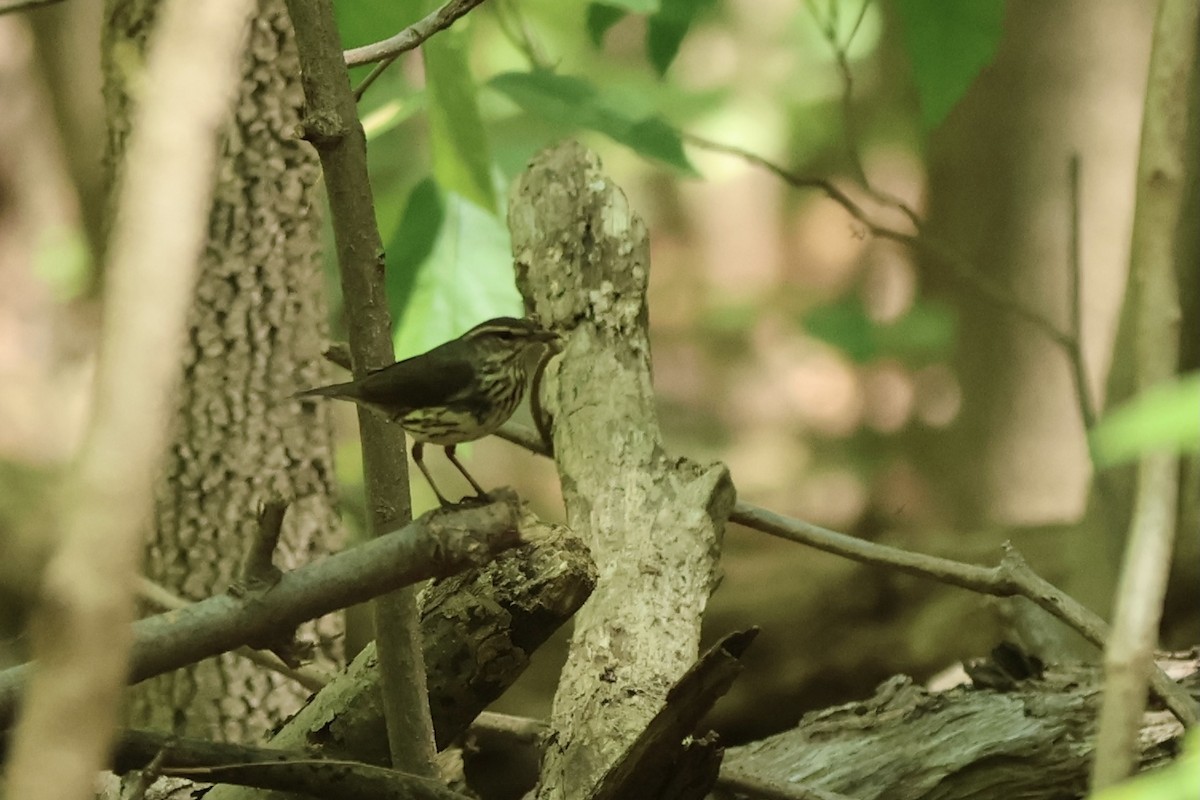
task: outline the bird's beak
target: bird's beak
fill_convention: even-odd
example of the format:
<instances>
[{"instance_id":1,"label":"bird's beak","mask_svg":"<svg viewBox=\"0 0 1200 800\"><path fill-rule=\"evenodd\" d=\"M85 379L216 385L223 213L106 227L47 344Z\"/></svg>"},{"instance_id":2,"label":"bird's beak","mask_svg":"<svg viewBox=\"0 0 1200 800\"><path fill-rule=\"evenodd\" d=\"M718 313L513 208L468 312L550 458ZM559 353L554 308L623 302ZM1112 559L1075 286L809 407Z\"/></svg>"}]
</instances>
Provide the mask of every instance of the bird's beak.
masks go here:
<instances>
[{"instance_id":1,"label":"bird's beak","mask_svg":"<svg viewBox=\"0 0 1200 800\"><path fill-rule=\"evenodd\" d=\"M537 340L548 344L553 350L557 351L561 350L565 342L565 336L556 331L548 329L543 329L537 333Z\"/></svg>"}]
</instances>

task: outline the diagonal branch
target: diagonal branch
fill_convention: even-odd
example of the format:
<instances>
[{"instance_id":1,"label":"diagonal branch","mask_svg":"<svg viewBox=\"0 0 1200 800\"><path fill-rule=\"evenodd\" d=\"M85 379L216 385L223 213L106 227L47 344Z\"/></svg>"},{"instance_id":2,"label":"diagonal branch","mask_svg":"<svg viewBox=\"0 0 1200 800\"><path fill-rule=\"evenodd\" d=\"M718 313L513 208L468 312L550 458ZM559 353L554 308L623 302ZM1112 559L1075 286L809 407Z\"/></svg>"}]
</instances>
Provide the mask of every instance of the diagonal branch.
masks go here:
<instances>
[{"instance_id":1,"label":"diagonal branch","mask_svg":"<svg viewBox=\"0 0 1200 800\"><path fill-rule=\"evenodd\" d=\"M392 59L403 53L414 49L438 32L447 28L485 0L450 0L443 6L389 38L375 43L347 50L343 53L346 66L355 66Z\"/></svg>"},{"instance_id":2,"label":"diagonal branch","mask_svg":"<svg viewBox=\"0 0 1200 800\"><path fill-rule=\"evenodd\" d=\"M1103 649L1108 635L1108 627L1101 618L1034 572L1015 549L1008 547L1001 562L997 567L985 567L913 552L852 537L738 500L730 514L728 521L862 563L883 566L978 593L999 597L1026 597L1077 632L1094 645ZM1198 724L1198 712L1195 702L1157 667L1151 677L1152 688L1181 722L1189 727ZM499 431L498 436L533 452L550 456L550 449L536 432L509 422Z\"/></svg>"},{"instance_id":3,"label":"diagonal branch","mask_svg":"<svg viewBox=\"0 0 1200 800\"><path fill-rule=\"evenodd\" d=\"M487 562L495 552L518 544L516 499L511 494L505 501L451 512L436 509L401 529L286 574L271 588L239 597L228 594L215 596L169 613L143 619L133 624L133 652L129 680L138 681L247 644L274 637L309 619L433 577L453 574L468 566ZM31 671L27 664L0 671L0 728L13 710Z\"/></svg>"}]
</instances>

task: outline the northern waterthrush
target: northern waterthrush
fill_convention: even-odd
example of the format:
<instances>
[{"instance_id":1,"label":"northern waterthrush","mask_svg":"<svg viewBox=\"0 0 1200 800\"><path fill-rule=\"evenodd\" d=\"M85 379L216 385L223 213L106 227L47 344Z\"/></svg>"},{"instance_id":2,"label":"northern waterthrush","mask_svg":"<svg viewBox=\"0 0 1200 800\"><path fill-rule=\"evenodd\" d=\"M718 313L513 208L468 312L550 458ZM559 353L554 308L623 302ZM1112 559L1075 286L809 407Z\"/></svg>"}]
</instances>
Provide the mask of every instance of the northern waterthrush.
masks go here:
<instances>
[{"instance_id":1,"label":"northern waterthrush","mask_svg":"<svg viewBox=\"0 0 1200 800\"><path fill-rule=\"evenodd\" d=\"M556 342L559 336L528 319L501 317L481 323L459 337L420 354L375 371L357 380L316 388L298 393L296 397L325 396L352 401L381 413L402 426L413 437L412 456L443 507L451 504L437 487L423 461L423 444L443 445L447 457L483 499L488 496L480 485L465 469L455 455L455 445L488 436L512 416L524 393L531 351L543 344Z\"/></svg>"}]
</instances>

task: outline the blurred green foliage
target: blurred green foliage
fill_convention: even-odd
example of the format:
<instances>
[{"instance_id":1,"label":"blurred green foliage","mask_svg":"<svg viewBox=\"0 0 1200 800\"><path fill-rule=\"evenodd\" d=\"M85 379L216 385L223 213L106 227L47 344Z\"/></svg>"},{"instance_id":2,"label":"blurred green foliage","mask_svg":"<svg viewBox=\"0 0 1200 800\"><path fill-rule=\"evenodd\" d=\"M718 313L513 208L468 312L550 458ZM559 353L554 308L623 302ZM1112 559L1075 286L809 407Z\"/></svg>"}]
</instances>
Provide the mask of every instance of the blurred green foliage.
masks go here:
<instances>
[{"instance_id":1,"label":"blurred green foliage","mask_svg":"<svg viewBox=\"0 0 1200 800\"><path fill-rule=\"evenodd\" d=\"M1090 795L1088 800L1194 800L1200 787L1200 732L1193 731L1185 738L1183 753L1177 760L1165 767L1135 777L1130 780Z\"/></svg>"},{"instance_id":2,"label":"blurred green foliage","mask_svg":"<svg viewBox=\"0 0 1200 800\"><path fill-rule=\"evenodd\" d=\"M716 119L734 110L747 143L754 145L754 120L743 113L744 76L697 88L687 75L667 76L686 39L702 26L711 32L736 23L737 12L716 0L618 0L576 5L543 0L497 0L482 6L422 46L420 71L411 57L387 70L365 95L361 108L371 125L370 161L379 225L386 245L389 295L400 357L429 348L487 317L518 312L504 212L508 181L538 149L565 137L589 130L682 177L699 175L684 148L682 130L699 118ZM824 64L826 69L782 76L757 89L780 92L781 108L795 108L801 158L845 158L836 59L865 60L876 52L888 9L901 25L926 129L942 119L994 52L1003 16L1001 0L970 0L948 5L925 0L897 0L886 6L866 0L809 0L785 16L793 22L768 34L800 57L798 65ZM883 355L922 363L947 354L956 327L947 310L919 302L900 319L884 326L869 318L857 297L833 297L827 306L806 309L805 328L860 363ZM438 0L340 0L335 4L345 46L357 46L389 36L436 8ZM640 54L629 51L630 33L641 37Z\"/></svg>"},{"instance_id":3,"label":"blurred green foliage","mask_svg":"<svg viewBox=\"0 0 1200 800\"><path fill-rule=\"evenodd\" d=\"M1109 467L1126 463L1152 451L1163 450L1174 452L1200 453L1200 372L1194 372L1177 379L1148 389L1106 414L1089 436L1092 456L1097 467Z\"/></svg>"},{"instance_id":4,"label":"blurred green foliage","mask_svg":"<svg viewBox=\"0 0 1200 800\"><path fill-rule=\"evenodd\" d=\"M930 301L919 301L897 320L887 323L880 323L870 318L861 300L854 295L842 300L814 308L803 319L804 328L812 336L838 348L850 359L858 363L867 363L882 357L895 358L911 366L918 366L945 358L950 355L955 340L956 322L952 309L945 305Z\"/></svg>"},{"instance_id":5,"label":"blurred green foliage","mask_svg":"<svg viewBox=\"0 0 1200 800\"><path fill-rule=\"evenodd\" d=\"M956 0L948 3L943 0L895 0L895 8L900 21L905 49L912 66L913 78L919 99L921 123L927 132L937 127L963 95L977 75L993 58L1002 33L1004 14L1004 0Z\"/></svg>"}]
</instances>

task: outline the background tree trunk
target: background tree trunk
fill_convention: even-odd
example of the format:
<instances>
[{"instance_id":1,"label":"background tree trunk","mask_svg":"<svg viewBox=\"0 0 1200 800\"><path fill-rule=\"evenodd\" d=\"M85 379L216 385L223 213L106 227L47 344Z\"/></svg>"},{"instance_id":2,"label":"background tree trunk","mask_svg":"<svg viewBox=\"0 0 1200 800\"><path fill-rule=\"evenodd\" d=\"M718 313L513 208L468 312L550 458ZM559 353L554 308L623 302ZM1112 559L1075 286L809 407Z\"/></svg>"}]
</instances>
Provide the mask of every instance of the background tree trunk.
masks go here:
<instances>
[{"instance_id":1,"label":"background tree trunk","mask_svg":"<svg viewBox=\"0 0 1200 800\"><path fill-rule=\"evenodd\" d=\"M298 420L298 405L288 399L294 391L321 381L320 353L326 324L315 188L320 173L312 149L293 137L303 98L290 23L279 0L262 0L253 27L240 92L217 180L207 252L189 321L190 333L172 447L157 489L156 528L147 554L146 573L153 580L192 600L224 590L235 577L260 504L277 495L294 502L286 517L279 553L282 569L329 551L338 524L332 506L332 470L328 425ZM129 708L132 724L235 740L258 736L296 708L307 692L274 673L266 672L233 654L139 685ZM110 121L109 164L118 164L126 141L129 101L157 4L143 0L111 0L106 10L105 93ZM334 659L341 618L318 621L319 658Z\"/></svg>"},{"instance_id":2,"label":"background tree trunk","mask_svg":"<svg viewBox=\"0 0 1200 800\"><path fill-rule=\"evenodd\" d=\"M1137 148L1153 6L1134 2L1096 4L1075 0L1053 3L1008 3L1005 34L996 58L933 137L930 150L930 233L958 246L986 278L1008 287L1021 303L1040 312L1067 330L1070 199L1067 168L1072 152L1083 162L1081 207L1083 347L1093 395L1100 404L1127 267ZM1039 331L965 287L953 285L944 294L958 307L961 332L955 366L963 391L962 415L927 451L940 496L948 499L955 525L967 529L988 525L1041 525L1075 521L1084 509L1091 478L1079 406L1064 351ZM1103 614L1120 556L1120 541L1091 536L1063 570L1068 591Z\"/></svg>"}]
</instances>

